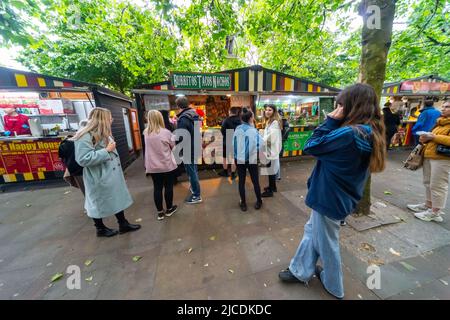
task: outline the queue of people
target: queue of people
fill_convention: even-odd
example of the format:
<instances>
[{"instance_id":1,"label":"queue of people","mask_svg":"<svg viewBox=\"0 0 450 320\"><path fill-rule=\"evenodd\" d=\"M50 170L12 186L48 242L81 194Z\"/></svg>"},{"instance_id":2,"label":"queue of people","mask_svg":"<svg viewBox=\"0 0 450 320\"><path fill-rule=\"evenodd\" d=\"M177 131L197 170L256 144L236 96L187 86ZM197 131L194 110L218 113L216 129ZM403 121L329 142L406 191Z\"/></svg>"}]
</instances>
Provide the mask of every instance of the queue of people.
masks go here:
<instances>
[{"instance_id":1,"label":"queue of people","mask_svg":"<svg viewBox=\"0 0 450 320\"><path fill-rule=\"evenodd\" d=\"M307 283L315 274L328 293L339 299L344 297L343 278L339 245L339 233L342 221L354 211L362 196L366 181L370 173L384 171L388 144L393 131L387 124L398 125L396 118L390 116L389 104L384 106L385 117L381 114L376 93L370 85L356 84L343 90L336 99L336 107L327 117L326 121L316 129L304 147L304 152L315 157L317 162L307 183L308 189L306 204L312 211L309 219L304 228L303 237L288 267L279 273L280 281ZM96 108L91 111L87 123L69 140L61 154L65 163L71 162L70 170L76 170L82 181L85 192L85 208L88 216L93 219L99 237L110 237L115 235L139 230L141 226L127 222L124 211L134 203L127 187L111 130L112 117L108 109ZM174 203L174 183L177 167L176 153L180 153L190 184L190 192L184 202L188 204L202 203L201 191L196 161L199 144L201 119L189 105L187 97L180 97L175 101L179 110L177 126L182 132L173 131L163 113L154 109L147 113L147 126L144 131L145 149L145 172L151 176L153 183L153 197L156 209L156 219L162 220L173 215L179 208ZM266 127L260 134L255 126L255 116L250 109L232 110L222 126L224 156L223 177L238 175L239 208L244 212L248 210L246 196L245 183L248 170L256 197L255 210L262 208L264 197L273 197L277 191L276 178L280 170L280 158L283 136L283 122L275 105L266 105L264 112ZM450 168L450 103L446 101L441 112L434 125L430 119L435 118L435 112L431 109L426 111L424 124L435 126L429 132L420 134L419 141L425 145L423 172L426 195L426 203L408 206L420 220L440 222L447 199ZM119 226L119 231L105 227L102 218L116 215ZM262 192L260 184L260 173L268 176L268 185Z\"/></svg>"}]
</instances>

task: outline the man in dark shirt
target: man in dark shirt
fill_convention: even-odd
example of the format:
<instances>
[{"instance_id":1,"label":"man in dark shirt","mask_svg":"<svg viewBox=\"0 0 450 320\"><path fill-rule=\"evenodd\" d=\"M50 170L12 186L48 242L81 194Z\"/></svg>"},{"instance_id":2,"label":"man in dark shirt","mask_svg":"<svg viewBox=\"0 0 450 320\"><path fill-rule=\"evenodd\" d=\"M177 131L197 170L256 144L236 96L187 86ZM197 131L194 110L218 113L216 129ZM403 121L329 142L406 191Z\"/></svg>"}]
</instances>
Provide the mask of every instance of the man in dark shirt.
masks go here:
<instances>
[{"instance_id":1,"label":"man in dark shirt","mask_svg":"<svg viewBox=\"0 0 450 320\"><path fill-rule=\"evenodd\" d=\"M223 138L223 171L219 172L219 176L225 177L229 177L229 167L231 167L231 178L234 179L236 178L236 165L234 161L232 144L231 140L233 136L234 130L241 124L240 113L241 108L237 107L231 107L229 112L229 116L223 122L221 127L221 131ZM227 141L227 130L232 130L229 135L229 141Z\"/></svg>"}]
</instances>

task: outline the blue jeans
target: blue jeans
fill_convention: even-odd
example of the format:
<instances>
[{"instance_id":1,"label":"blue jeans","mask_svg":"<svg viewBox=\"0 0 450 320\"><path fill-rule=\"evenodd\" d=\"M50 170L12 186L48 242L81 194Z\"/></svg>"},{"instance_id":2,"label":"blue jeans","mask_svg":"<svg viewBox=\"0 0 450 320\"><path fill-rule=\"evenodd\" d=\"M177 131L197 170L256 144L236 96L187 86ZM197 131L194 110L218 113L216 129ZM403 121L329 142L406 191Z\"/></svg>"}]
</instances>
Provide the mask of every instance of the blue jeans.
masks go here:
<instances>
[{"instance_id":1,"label":"blue jeans","mask_svg":"<svg viewBox=\"0 0 450 320\"><path fill-rule=\"evenodd\" d=\"M327 291L338 298L344 297L343 279L339 242L340 221L331 219L313 210L309 220L304 227L304 235L295 255L292 259L289 268L292 274L301 281L308 282L314 274L316 266L319 256L322 262L323 270L321 274L322 283Z\"/></svg>"},{"instance_id":2,"label":"blue jeans","mask_svg":"<svg viewBox=\"0 0 450 320\"><path fill-rule=\"evenodd\" d=\"M185 164L185 169L187 174L189 178L190 183L193 196L198 197L200 197L200 186L198 174L197 165L195 164Z\"/></svg>"}]
</instances>

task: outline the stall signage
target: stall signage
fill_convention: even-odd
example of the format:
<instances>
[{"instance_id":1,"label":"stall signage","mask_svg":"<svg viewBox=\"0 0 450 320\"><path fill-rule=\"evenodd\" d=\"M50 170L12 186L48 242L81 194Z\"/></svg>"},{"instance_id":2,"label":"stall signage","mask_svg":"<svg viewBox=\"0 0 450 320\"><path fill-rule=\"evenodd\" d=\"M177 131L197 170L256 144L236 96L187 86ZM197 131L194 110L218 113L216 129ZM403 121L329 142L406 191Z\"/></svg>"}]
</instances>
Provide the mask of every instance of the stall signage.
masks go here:
<instances>
[{"instance_id":1,"label":"stall signage","mask_svg":"<svg viewBox=\"0 0 450 320\"><path fill-rule=\"evenodd\" d=\"M49 171L64 171L64 166L58 155L58 150L61 140L59 137L54 139L45 139L36 141L30 140L0 141L0 175L7 174L14 174L33 173Z\"/></svg>"},{"instance_id":2,"label":"stall signage","mask_svg":"<svg viewBox=\"0 0 450 320\"><path fill-rule=\"evenodd\" d=\"M287 139L284 143L284 151L294 151L303 150L307 140L311 137L313 131L305 131L301 132L290 132Z\"/></svg>"},{"instance_id":3,"label":"stall signage","mask_svg":"<svg viewBox=\"0 0 450 320\"><path fill-rule=\"evenodd\" d=\"M410 91L414 93L440 93L444 94L450 90L450 87L448 82L436 82L416 81L406 81L402 83L401 87L401 91Z\"/></svg>"},{"instance_id":4,"label":"stall signage","mask_svg":"<svg viewBox=\"0 0 450 320\"><path fill-rule=\"evenodd\" d=\"M221 74L199 73L171 73L171 77L170 77L172 89L195 89L218 90L231 90L231 78L230 74Z\"/></svg>"}]
</instances>

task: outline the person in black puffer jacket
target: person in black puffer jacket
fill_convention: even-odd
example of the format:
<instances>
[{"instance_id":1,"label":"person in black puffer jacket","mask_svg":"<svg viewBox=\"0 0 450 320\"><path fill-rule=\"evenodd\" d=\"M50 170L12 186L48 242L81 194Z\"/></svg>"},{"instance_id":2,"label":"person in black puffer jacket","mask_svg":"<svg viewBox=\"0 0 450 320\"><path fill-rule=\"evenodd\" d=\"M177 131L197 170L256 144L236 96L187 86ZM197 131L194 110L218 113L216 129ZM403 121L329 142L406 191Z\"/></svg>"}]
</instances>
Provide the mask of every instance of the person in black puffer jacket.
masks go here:
<instances>
[{"instance_id":1,"label":"person in black puffer jacket","mask_svg":"<svg viewBox=\"0 0 450 320\"><path fill-rule=\"evenodd\" d=\"M61 159L66 167L70 175L72 181L75 187L79 188L83 195L85 194L85 190L83 180L83 168L75 160L75 152L74 141L70 138L74 137L70 135L63 140L60 145L58 150L58 154ZM82 120L79 125L80 129L85 126L87 122L86 120Z\"/></svg>"},{"instance_id":2,"label":"person in black puffer jacket","mask_svg":"<svg viewBox=\"0 0 450 320\"><path fill-rule=\"evenodd\" d=\"M236 165L234 161L233 156L232 140L235 129L242 123L240 115L241 108L237 107L230 108L229 116L223 122L221 127L221 131L223 138L223 171L219 172L219 176L225 177L229 177L229 167L231 167L231 175L232 179L236 179ZM229 137L229 145L227 142L227 130L232 130L232 133ZM228 150L227 151L227 146L228 145Z\"/></svg>"}]
</instances>

